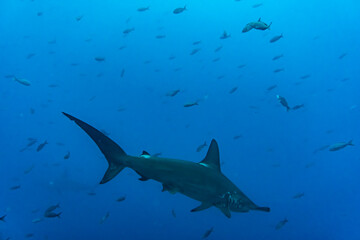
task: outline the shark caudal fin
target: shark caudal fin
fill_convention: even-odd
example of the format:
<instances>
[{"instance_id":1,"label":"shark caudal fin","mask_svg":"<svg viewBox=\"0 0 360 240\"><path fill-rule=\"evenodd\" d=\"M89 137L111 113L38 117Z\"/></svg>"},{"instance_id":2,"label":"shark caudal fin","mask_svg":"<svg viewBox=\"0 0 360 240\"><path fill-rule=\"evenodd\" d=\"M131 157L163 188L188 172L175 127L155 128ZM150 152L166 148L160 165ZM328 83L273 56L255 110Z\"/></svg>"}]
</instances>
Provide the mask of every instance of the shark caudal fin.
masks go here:
<instances>
[{"instance_id":1,"label":"shark caudal fin","mask_svg":"<svg viewBox=\"0 0 360 240\"><path fill-rule=\"evenodd\" d=\"M123 162L123 158L127 156L123 149L108 137L98 130L86 123L68 114L63 112L64 115L73 121L87 133L97 145L107 160L109 165L107 170L100 183L100 184L104 184L112 179L121 171L126 167Z\"/></svg>"}]
</instances>

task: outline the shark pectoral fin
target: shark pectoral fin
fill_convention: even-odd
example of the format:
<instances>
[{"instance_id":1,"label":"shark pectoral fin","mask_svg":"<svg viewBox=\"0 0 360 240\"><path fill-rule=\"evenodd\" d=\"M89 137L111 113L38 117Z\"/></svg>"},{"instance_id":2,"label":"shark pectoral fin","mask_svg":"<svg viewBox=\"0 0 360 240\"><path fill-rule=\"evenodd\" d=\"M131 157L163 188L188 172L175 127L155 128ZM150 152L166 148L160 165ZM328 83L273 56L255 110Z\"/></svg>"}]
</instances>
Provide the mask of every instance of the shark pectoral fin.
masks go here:
<instances>
[{"instance_id":1,"label":"shark pectoral fin","mask_svg":"<svg viewBox=\"0 0 360 240\"><path fill-rule=\"evenodd\" d=\"M224 215L229 218L231 218L231 214L229 208L223 207L224 208L219 208Z\"/></svg>"},{"instance_id":2,"label":"shark pectoral fin","mask_svg":"<svg viewBox=\"0 0 360 240\"><path fill-rule=\"evenodd\" d=\"M205 210L213 206L213 204L209 202L202 202L201 205L191 210L191 212L195 212Z\"/></svg>"}]
</instances>

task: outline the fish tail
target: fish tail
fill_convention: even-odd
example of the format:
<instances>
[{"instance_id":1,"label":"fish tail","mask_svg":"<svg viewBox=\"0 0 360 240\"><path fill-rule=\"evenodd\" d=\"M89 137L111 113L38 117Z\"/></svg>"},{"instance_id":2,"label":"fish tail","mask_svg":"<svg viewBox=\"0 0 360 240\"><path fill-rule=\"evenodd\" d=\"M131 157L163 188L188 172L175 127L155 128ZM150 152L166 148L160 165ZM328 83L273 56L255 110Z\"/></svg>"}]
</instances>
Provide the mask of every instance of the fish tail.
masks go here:
<instances>
[{"instance_id":1,"label":"fish tail","mask_svg":"<svg viewBox=\"0 0 360 240\"><path fill-rule=\"evenodd\" d=\"M100 184L104 184L112 179L120 172L126 167L125 162L127 155L122 148L118 145L112 140L101 132L88 124L68 114L63 112L64 115L74 122L88 134L97 145L100 150L103 154L108 162L109 166L102 179Z\"/></svg>"},{"instance_id":2,"label":"fish tail","mask_svg":"<svg viewBox=\"0 0 360 240\"><path fill-rule=\"evenodd\" d=\"M59 218L62 218L60 216L62 213L63 212L59 212L56 216Z\"/></svg>"},{"instance_id":3,"label":"fish tail","mask_svg":"<svg viewBox=\"0 0 360 240\"><path fill-rule=\"evenodd\" d=\"M351 140L346 144L350 146L356 146L351 142L354 140Z\"/></svg>"},{"instance_id":4,"label":"fish tail","mask_svg":"<svg viewBox=\"0 0 360 240\"><path fill-rule=\"evenodd\" d=\"M287 111L290 111L292 109L288 106L286 106Z\"/></svg>"}]
</instances>

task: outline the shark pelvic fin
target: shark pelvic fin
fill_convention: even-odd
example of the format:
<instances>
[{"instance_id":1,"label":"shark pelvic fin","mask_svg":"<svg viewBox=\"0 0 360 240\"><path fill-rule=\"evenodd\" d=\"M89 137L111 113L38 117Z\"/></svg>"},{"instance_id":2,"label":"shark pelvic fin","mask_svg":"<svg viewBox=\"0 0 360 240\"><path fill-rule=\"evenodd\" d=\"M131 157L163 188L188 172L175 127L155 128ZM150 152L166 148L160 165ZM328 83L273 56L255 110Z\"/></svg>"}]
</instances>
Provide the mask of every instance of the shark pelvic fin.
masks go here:
<instances>
[{"instance_id":1,"label":"shark pelvic fin","mask_svg":"<svg viewBox=\"0 0 360 240\"><path fill-rule=\"evenodd\" d=\"M223 208L219 208L221 211L226 217L231 218L231 213L229 209L230 208L224 207Z\"/></svg>"},{"instance_id":2,"label":"shark pelvic fin","mask_svg":"<svg viewBox=\"0 0 360 240\"><path fill-rule=\"evenodd\" d=\"M169 193L174 194L178 192L178 189L176 187L166 184L162 184L163 187L162 192L168 191Z\"/></svg>"},{"instance_id":3,"label":"shark pelvic fin","mask_svg":"<svg viewBox=\"0 0 360 240\"><path fill-rule=\"evenodd\" d=\"M217 142L213 139L212 140L205 158L199 163L202 164L202 165L216 169L221 173L220 164L219 150Z\"/></svg>"},{"instance_id":4,"label":"shark pelvic fin","mask_svg":"<svg viewBox=\"0 0 360 240\"><path fill-rule=\"evenodd\" d=\"M209 202L202 202L201 205L191 210L191 212L195 212L205 210L213 206L213 204Z\"/></svg>"},{"instance_id":5,"label":"shark pelvic fin","mask_svg":"<svg viewBox=\"0 0 360 240\"><path fill-rule=\"evenodd\" d=\"M64 115L74 122L88 134L97 145L107 160L109 165L109 166L105 174L100 183L101 184L105 183L109 181L116 176L119 172L125 168L124 161L124 157L127 156L123 149L119 146L112 140L101 132L88 124L68 114L63 112Z\"/></svg>"}]
</instances>

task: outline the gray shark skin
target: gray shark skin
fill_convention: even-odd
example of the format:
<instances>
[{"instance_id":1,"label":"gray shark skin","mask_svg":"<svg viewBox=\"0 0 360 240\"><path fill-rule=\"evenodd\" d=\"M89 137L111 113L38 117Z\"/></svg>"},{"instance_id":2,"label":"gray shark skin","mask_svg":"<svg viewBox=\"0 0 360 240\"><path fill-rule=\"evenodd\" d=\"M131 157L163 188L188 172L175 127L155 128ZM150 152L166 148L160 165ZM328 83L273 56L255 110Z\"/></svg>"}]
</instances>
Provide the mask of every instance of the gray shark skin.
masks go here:
<instances>
[{"instance_id":1,"label":"gray shark skin","mask_svg":"<svg viewBox=\"0 0 360 240\"><path fill-rule=\"evenodd\" d=\"M100 184L104 184L112 179L127 166L137 172L140 176L139 180L144 181L152 179L163 184L163 191L168 191L173 194L177 192L181 193L191 198L201 202L201 205L191 210L193 212L204 210L214 206L218 208L229 218L231 217L231 211L236 212L247 212L250 210L257 210L269 212L271 208L265 207L259 207L254 203L234 184L225 176L221 173L220 166L218 144L213 138L206 156L200 163L174 159L154 157L145 152L140 157L127 155L122 148L113 141L98 130L84 122L66 113L62 113L72 120L90 136L108 161L109 166Z\"/></svg>"}]
</instances>

